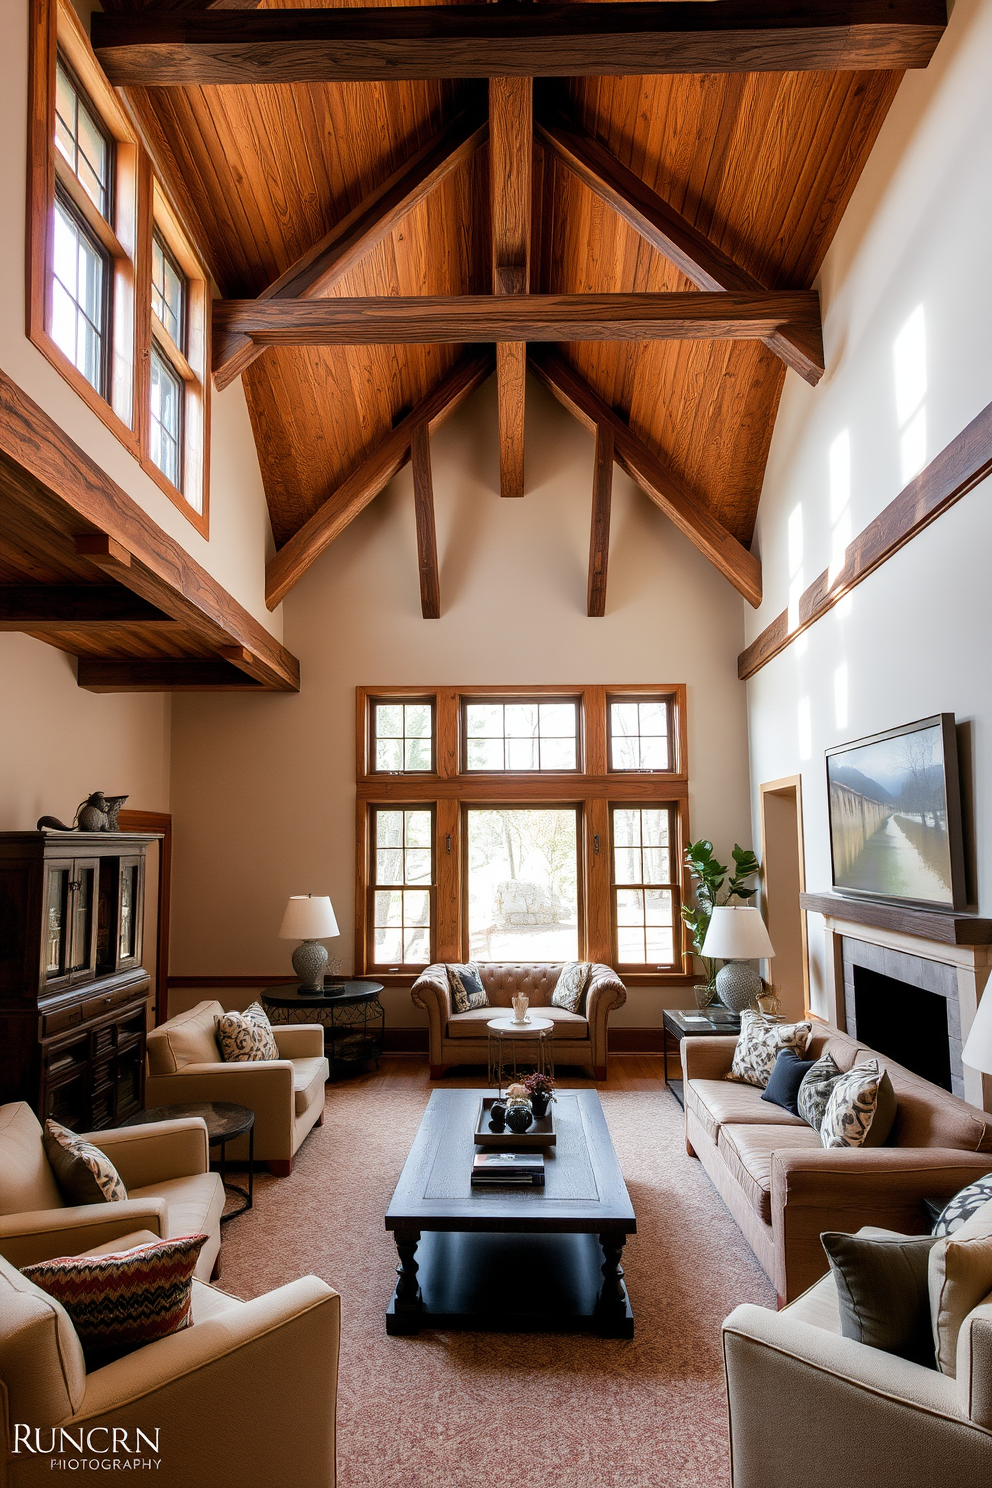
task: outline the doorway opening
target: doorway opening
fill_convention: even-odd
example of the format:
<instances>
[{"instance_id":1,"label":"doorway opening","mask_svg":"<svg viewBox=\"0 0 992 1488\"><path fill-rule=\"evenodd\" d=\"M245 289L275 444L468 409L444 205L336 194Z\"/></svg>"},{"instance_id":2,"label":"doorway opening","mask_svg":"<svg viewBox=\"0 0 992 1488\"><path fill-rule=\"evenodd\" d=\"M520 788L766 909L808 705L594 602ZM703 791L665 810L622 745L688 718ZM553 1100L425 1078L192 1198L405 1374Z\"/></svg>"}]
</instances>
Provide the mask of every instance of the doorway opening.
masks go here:
<instances>
[{"instance_id":1,"label":"doorway opening","mask_svg":"<svg viewBox=\"0 0 992 1488\"><path fill-rule=\"evenodd\" d=\"M801 777L796 776L759 785L763 875L762 892L764 913L770 939L776 953L769 965L773 987L781 1002L782 1015L789 1021L803 1018L809 1009L809 972L806 916L798 900L805 887L805 877L802 820Z\"/></svg>"}]
</instances>

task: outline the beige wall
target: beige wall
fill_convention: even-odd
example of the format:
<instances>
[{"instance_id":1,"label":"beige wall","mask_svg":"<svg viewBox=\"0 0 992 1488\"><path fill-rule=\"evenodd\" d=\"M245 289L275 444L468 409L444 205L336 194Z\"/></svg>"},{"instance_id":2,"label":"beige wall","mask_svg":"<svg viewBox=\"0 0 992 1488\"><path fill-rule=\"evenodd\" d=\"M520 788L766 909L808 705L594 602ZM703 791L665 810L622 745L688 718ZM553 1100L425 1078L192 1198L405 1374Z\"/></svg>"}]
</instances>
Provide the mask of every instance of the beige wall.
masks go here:
<instances>
[{"instance_id":1,"label":"beige wall","mask_svg":"<svg viewBox=\"0 0 992 1488\"><path fill-rule=\"evenodd\" d=\"M288 894L308 891L330 893L343 934L327 948L353 966L356 685L596 682L688 682L692 831L712 836L723 850L749 841L744 691L736 676L736 656L742 642L742 600L625 476L616 473L607 617L589 620L585 608L593 442L536 383L528 386L527 498L503 502L498 494L495 386L492 379L433 440L433 453L443 617L437 622L421 619L410 472L403 472L316 564L286 602L286 644L301 658L303 683L299 696L177 696L174 700L172 797L175 825L173 973L181 975L288 974L290 947L275 936ZM635 989L618 1021L638 1026L658 1024L664 996L649 989ZM407 992L386 993L390 1023L419 1021ZM685 1003L684 987L667 1000Z\"/></svg>"}]
</instances>

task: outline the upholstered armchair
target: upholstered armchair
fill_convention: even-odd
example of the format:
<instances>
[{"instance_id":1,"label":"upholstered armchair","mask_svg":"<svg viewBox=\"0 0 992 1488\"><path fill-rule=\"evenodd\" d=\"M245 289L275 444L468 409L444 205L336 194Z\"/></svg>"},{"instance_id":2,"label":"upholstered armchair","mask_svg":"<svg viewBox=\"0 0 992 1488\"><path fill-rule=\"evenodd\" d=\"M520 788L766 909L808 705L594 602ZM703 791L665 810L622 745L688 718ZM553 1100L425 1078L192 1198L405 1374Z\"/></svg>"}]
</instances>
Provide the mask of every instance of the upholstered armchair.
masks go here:
<instances>
[{"instance_id":1,"label":"upholstered armchair","mask_svg":"<svg viewBox=\"0 0 992 1488\"><path fill-rule=\"evenodd\" d=\"M295 1488L335 1488L335 1417L340 1326L340 1296L322 1281L311 1275L244 1303L194 1279L191 1326L88 1373L79 1339L64 1308L6 1261L0 1258L0 1468L0 1481L9 1488L29 1488L53 1482L53 1469L83 1458L104 1468L133 1467L133 1458L159 1463L150 1476L162 1488L268 1488L291 1481ZM122 1249L156 1239L152 1232L136 1232L86 1254Z\"/></svg>"},{"instance_id":2,"label":"upholstered armchair","mask_svg":"<svg viewBox=\"0 0 992 1488\"><path fill-rule=\"evenodd\" d=\"M531 1009L554 1022L554 1056L556 1064L588 1067L597 1081L607 1078L607 1025L610 1012L624 1004L627 992L616 973L605 964L594 963L581 1011L573 1013L550 1004L562 968L560 964L480 963L480 972L490 1005L459 1014L453 1008L445 964L438 963L427 967L411 988L414 1005L427 1011L429 1021L430 1077L437 1080L450 1065L488 1063L487 1022L510 1009L512 997L521 991L529 997Z\"/></svg>"},{"instance_id":3,"label":"upholstered armchair","mask_svg":"<svg viewBox=\"0 0 992 1488\"><path fill-rule=\"evenodd\" d=\"M322 1124L329 1067L324 1052L324 1029L319 1025L273 1025L280 1059L254 1062L224 1062L215 1037L216 1020L225 1011L217 1001L206 1001L158 1026L148 1034L145 1100L147 1108L205 1101L233 1102L254 1110L254 1157L279 1177L291 1174L295 1153L312 1128ZM230 1142L226 1155L235 1160L248 1160L248 1136Z\"/></svg>"},{"instance_id":4,"label":"upholstered armchair","mask_svg":"<svg viewBox=\"0 0 992 1488\"><path fill-rule=\"evenodd\" d=\"M87 1136L109 1156L128 1190L127 1200L70 1206L62 1198L44 1150L42 1129L31 1107L21 1102L0 1106L0 1255L17 1268L56 1256L88 1252L137 1229L150 1231L150 1238L167 1238L203 1232L209 1237L200 1254L195 1275L206 1281L216 1269L220 1250L220 1219L225 1203L221 1178L210 1170L206 1124L199 1117L91 1133Z\"/></svg>"}]
</instances>

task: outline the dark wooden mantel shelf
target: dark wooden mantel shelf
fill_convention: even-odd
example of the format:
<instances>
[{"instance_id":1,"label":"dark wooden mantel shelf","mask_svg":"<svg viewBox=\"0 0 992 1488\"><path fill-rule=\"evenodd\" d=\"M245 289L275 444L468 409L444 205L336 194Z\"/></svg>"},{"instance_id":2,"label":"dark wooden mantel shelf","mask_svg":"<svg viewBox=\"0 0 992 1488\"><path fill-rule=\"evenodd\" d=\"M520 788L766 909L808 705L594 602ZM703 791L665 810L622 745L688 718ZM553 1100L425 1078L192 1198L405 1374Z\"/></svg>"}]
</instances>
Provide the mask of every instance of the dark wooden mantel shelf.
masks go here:
<instances>
[{"instance_id":1,"label":"dark wooden mantel shelf","mask_svg":"<svg viewBox=\"0 0 992 1488\"><path fill-rule=\"evenodd\" d=\"M805 910L879 929L894 931L945 944L969 946L992 944L992 920L970 915L919 909L845 896L829 892L800 894L800 905Z\"/></svg>"}]
</instances>

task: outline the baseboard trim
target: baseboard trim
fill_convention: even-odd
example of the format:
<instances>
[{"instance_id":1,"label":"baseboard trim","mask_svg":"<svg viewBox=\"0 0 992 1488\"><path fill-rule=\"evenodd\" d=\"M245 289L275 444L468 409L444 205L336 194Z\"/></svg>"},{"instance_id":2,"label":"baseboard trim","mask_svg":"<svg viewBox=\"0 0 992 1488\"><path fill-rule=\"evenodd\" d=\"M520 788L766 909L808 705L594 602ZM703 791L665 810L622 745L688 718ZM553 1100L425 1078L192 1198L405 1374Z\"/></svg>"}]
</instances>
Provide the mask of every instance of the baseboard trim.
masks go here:
<instances>
[{"instance_id":1,"label":"baseboard trim","mask_svg":"<svg viewBox=\"0 0 992 1488\"><path fill-rule=\"evenodd\" d=\"M663 1049L663 1027L621 1027L608 1028L608 1051L612 1053L635 1053L660 1054Z\"/></svg>"},{"instance_id":2,"label":"baseboard trim","mask_svg":"<svg viewBox=\"0 0 992 1488\"><path fill-rule=\"evenodd\" d=\"M386 1052L415 1053L427 1053L429 1046L428 1028L424 1027L407 1027L391 1028L387 1027L384 1031L384 1040L383 1047Z\"/></svg>"}]
</instances>

